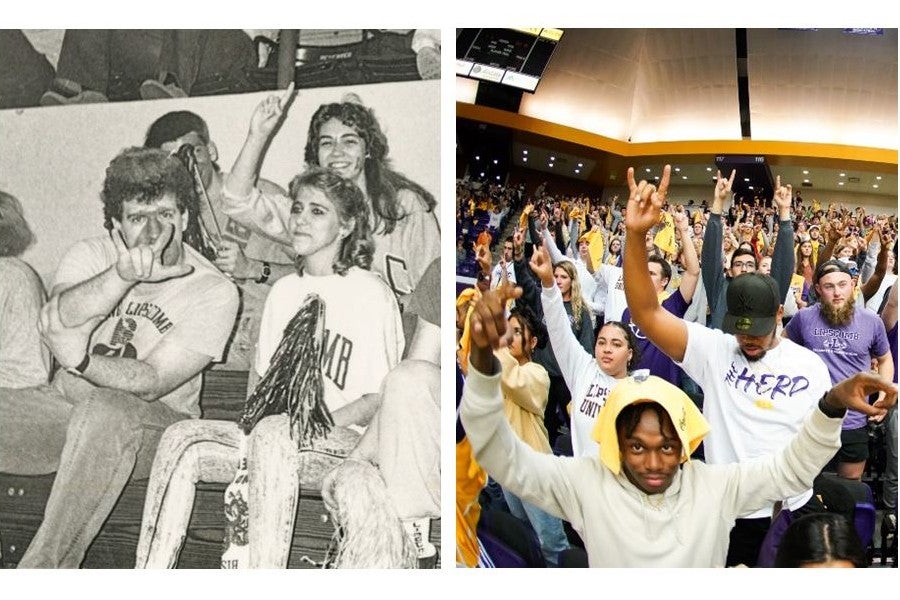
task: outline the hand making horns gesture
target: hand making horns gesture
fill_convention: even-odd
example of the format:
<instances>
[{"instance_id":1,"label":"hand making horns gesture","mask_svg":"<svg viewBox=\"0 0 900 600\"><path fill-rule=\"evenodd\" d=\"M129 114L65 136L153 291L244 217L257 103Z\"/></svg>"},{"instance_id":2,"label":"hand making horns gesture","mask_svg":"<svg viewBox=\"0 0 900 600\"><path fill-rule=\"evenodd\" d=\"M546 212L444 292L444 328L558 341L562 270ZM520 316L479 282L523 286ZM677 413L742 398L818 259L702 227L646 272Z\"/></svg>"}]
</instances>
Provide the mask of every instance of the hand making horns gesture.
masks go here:
<instances>
[{"instance_id":1,"label":"hand making horns gesture","mask_svg":"<svg viewBox=\"0 0 900 600\"><path fill-rule=\"evenodd\" d=\"M625 218L626 230L630 233L634 233L643 236L659 221L662 206L665 200L670 180L671 168L668 164L664 167L662 176L658 187L644 180L636 184L634 176L634 167L629 167L627 173L627 180L630 193Z\"/></svg>"},{"instance_id":2,"label":"hand making horns gesture","mask_svg":"<svg viewBox=\"0 0 900 600\"><path fill-rule=\"evenodd\" d=\"M168 224L164 232L159 235L151 244L138 244L131 248L126 246L121 230L117 226L110 234L118 255L116 269L120 278L125 281L132 282L158 282L187 275L193 272L193 266L183 263L172 265L163 265L162 260L163 251L172 239L174 232L174 224Z\"/></svg>"}]
</instances>

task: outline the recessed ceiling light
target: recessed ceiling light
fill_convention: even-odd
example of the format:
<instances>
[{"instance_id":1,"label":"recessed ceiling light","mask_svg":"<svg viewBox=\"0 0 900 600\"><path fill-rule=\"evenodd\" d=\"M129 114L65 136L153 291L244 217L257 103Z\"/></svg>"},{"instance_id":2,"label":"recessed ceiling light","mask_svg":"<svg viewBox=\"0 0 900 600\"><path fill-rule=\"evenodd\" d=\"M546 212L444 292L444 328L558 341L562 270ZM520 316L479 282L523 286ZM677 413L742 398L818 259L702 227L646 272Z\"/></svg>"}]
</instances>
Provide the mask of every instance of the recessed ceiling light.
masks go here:
<instances>
[{"instance_id":1,"label":"recessed ceiling light","mask_svg":"<svg viewBox=\"0 0 900 600\"><path fill-rule=\"evenodd\" d=\"M498 160L496 159L494 159L493 162L494 164L498 164Z\"/></svg>"},{"instance_id":2,"label":"recessed ceiling light","mask_svg":"<svg viewBox=\"0 0 900 600\"><path fill-rule=\"evenodd\" d=\"M804 170L802 171L804 175L808 175L809 173L809 171L808 170Z\"/></svg>"},{"instance_id":3,"label":"recessed ceiling light","mask_svg":"<svg viewBox=\"0 0 900 600\"><path fill-rule=\"evenodd\" d=\"M654 179L655 180L659 180L659 176L655 176Z\"/></svg>"},{"instance_id":4,"label":"recessed ceiling light","mask_svg":"<svg viewBox=\"0 0 900 600\"><path fill-rule=\"evenodd\" d=\"M710 179L712 179L712 181L718 181L718 178L714 176Z\"/></svg>"},{"instance_id":5,"label":"recessed ceiling light","mask_svg":"<svg viewBox=\"0 0 900 600\"><path fill-rule=\"evenodd\" d=\"M809 183L809 181L811 180L807 179L802 180L805 182L803 183Z\"/></svg>"},{"instance_id":6,"label":"recessed ceiling light","mask_svg":"<svg viewBox=\"0 0 900 600\"><path fill-rule=\"evenodd\" d=\"M876 176L876 180L880 181L882 178L882 176Z\"/></svg>"},{"instance_id":7,"label":"recessed ceiling light","mask_svg":"<svg viewBox=\"0 0 900 600\"><path fill-rule=\"evenodd\" d=\"M838 182L839 187L840 186L842 186L846 183L842 181L840 182Z\"/></svg>"},{"instance_id":8,"label":"recessed ceiling light","mask_svg":"<svg viewBox=\"0 0 900 600\"><path fill-rule=\"evenodd\" d=\"M673 172L680 173L681 169L679 167L675 167Z\"/></svg>"},{"instance_id":9,"label":"recessed ceiling light","mask_svg":"<svg viewBox=\"0 0 900 600\"><path fill-rule=\"evenodd\" d=\"M481 172L480 175L482 177L484 177L485 173L483 172Z\"/></svg>"},{"instance_id":10,"label":"recessed ceiling light","mask_svg":"<svg viewBox=\"0 0 900 600\"><path fill-rule=\"evenodd\" d=\"M552 161L554 161L555 160L555 156L551 156L550 159Z\"/></svg>"},{"instance_id":11,"label":"recessed ceiling light","mask_svg":"<svg viewBox=\"0 0 900 600\"><path fill-rule=\"evenodd\" d=\"M528 150L527 149L523 149L523 154L527 154L526 155L528 154Z\"/></svg>"},{"instance_id":12,"label":"recessed ceiling light","mask_svg":"<svg viewBox=\"0 0 900 600\"><path fill-rule=\"evenodd\" d=\"M578 165L579 168L583 167L583 163L579 162Z\"/></svg>"},{"instance_id":13,"label":"recessed ceiling light","mask_svg":"<svg viewBox=\"0 0 900 600\"><path fill-rule=\"evenodd\" d=\"M712 168L710 167L708 167L706 168L707 172L711 172L712 170Z\"/></svg>"},{"instance_id":14,"label":"recessed ceiling light","mask_svg":"<svg viewBox=\"0 0 900 600\"><path fill-rule=\"evenodd\" d=\"M846 175L846 174L842 172L842 173L839 174L840 177L845 177Z\"/></svg>"},{"instance_id":15,"label":"recessed ceiling light","mask_svg":"<svg viewBox=\"0 0 900 600\"><path fill-rule=\"evenodd\" d=\"M752 186L748 186L749 191L750 190L753 190L754 188L754 186L750 185Z\"/></svg>"},{"instance_id":16,"label":"recessed ceiling light","mask_svg":"<svg viewBox=\"0 0 900 600\"><path fill-rule=\"evenodd\" d=\"M877 189L879 187L878 184L873 184L873 186L872 187Z\"/></svg>"},{"instance_id":17,"label":"recessed ceiling light","mask_svg":"<svg viewBox=\"0 0 900 600\"><path fill-rule=\"evenodd\" d=\"M651 169L650 168L646 168L645 171L646 173L650 173L651 171Z\"/></svg>"},{"instance_id":18,"label":"recessed ceiling light","mask_svg":"<svg viewBox=\"0 0 900 600\"><path fill-rule=\"evenodd\" d=\"M688 178L688 176L684 175L682 177L683 180L687 180Z\"/></svg>"},{"instance_id":19,"label":"recessed ceiling light","mask_svg":"<svg viewBox=\"0 0 900 600\"><path fill-rule=\"evenodd\" d=\"M551 168L554 166L553 163L548 163L548 167L552 167Z\"/></svg>"},{"instance_id":20,"label":"recessed ceiling light","mask_svg":"<svg viewBox=\"0 0 900 600\"><path fill-rule=\"evenodd\" d=\"M523 162L527 162L528 159L527 156L522 158Z\"/></svg>"},{"instance_id":21,"label":"recessed ceiling light","mask_svg":"<svg viewBox=\"0 0 900 600\"><path fill-rule=\"evenodd\" d=\"M580 170L579 169L575 169L575 173L578 174L580 173Z\"/></svg>"},{"instance_id":22,"label":"recessed ceiling light","mask_svg":"<svg viewBox=\"0 0 900 600\"><path fill-rule=\"evenodd\" d=\"M476 155L475 158L476 162L478 160L480 160L480 156L478 155Z\"/></svg>"},{"instance_id":23,"label":"recessed ceiling light","mask_svg":"<svg viewBox=\"0 0 900 600\"><path fill-rule=\"evenodd\" d=\"M498 174L496 177L497 181L498 179L499 181L500 177Z\"/></svg>"},{"instance_id":24,"label":"recessed ceiling light","mask_svg":"<svg viewBox=\"0 0 900 600\"><path fill-rule=\"evenodd\" d=\"M750 179L748 178L744 178L744 182L745 182L749 183Z\"/></svg>"}]
</instances>

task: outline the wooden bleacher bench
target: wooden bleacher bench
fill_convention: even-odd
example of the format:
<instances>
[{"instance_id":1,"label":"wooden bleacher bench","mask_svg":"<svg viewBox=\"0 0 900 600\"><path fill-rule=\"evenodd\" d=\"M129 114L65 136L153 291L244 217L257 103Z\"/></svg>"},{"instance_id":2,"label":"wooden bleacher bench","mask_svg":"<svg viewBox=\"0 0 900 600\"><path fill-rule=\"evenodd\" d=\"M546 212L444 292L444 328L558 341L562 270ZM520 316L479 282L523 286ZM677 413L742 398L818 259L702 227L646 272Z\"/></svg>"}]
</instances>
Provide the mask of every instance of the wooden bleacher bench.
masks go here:
<instances>
[{"instance_id":1,"label":"wooden bleacher bench","mask_svg":"<svg viewBox=\"0 0 900 600\"><path fill-rule=\"evenodd\" d=\"M55 475L23 476L0 473L0 539L2 543L1 567L11 568L16 566L39 526ZM139 535L147 480L132 480L126 487L100 533L89 548L82 566L86 568L133 568ZM224 484L200 483L197 492L185 542L179 557L178 568L219 568L224 534ZM334 526L318 490L301 490L288 568L319 568L324 560L334 534ZM204 376L201 403L204 418L213 419L236 420L246 398L247 372L208 370ZM437 547L440 558L440 519L433 519L430 540Z\"/></svg>"}]
</instances>

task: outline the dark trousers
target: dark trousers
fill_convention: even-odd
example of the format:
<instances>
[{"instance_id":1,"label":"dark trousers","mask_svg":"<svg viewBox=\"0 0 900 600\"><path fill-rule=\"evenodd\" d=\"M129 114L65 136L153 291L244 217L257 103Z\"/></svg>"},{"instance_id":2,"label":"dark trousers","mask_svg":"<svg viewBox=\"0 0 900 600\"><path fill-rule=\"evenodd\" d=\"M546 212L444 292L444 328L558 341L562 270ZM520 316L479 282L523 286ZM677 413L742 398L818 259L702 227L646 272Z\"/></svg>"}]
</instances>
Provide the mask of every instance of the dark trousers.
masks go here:
<instances>
[{"instance_id":1,"label":"dark trousers","mask_svg":"<svg viewBox=\"0 0 900 600\"><path fill-rule=\"evenodd\" d=\"M568 426L569 422L567 407L571 398L569 390L562 376L551 376L548 398L548 402L544 414L544 423L547 428L550 446L553 447L558 436L560 426L564 425Z\"/></svg>"}]
</instances>

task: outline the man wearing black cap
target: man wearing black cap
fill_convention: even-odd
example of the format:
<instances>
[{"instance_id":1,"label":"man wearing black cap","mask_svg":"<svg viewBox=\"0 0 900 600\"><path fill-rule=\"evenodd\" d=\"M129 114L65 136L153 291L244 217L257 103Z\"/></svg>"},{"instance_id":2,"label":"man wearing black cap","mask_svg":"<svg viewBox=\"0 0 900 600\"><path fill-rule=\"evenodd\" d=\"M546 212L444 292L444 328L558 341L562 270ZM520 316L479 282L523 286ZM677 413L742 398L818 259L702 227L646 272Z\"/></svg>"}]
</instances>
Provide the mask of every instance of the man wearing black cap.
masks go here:
<instances>
[{"instance_id":1,"label":"man wearing black cap","mask_svg":"<svg viewBox=\"0 0 900 600\"><path fill-rule=\"evenodd\" d=\"M777 336L777 326L783 314L780 299L784 297L771 277L757 273L744 273L733 278L728 287L721 331L685 321L664 310L657 301L648 272L646 253L641 245L626 244L624 262L626 295L633 320L650 340L674 360L704 391L703 413L712 428L704 443L705 460L712 464L740 462L774 453L797 432L804 417L828 389L830 381L825 364L811 351ZM633 169L629 169L628 180L631 191L626 219L627 234L638 239L657 222L668 185L670 169L666 166L658 192L652 184L635 183ZM728 564L755 565L759 547L770 523L773 506L770 505L740 518L732 533ZM799 496L783 499L785 507L795 510L805 505L813 495L809 489Z\"/></svg>"},{"instance_id":2,"label":"man wearing black cap","mask_svg":"<svg viewBox=\"0 0 900 600\"><path fill-rule=\"evenodd\" d=\"M853 272L845 261L832 259L819 264L814 274L814 284L820 303L799 311L785 329L783 336L814 351L827 365L832 383L859 372L869 371L874 359L878 373L889 379L893 377L894 368L884 324L875 313L856 306L854 299ZM868 437L866 429L866 415L851 410L843 421L842 446L838 454L837 474L848 479L860 479L868 456Z\"/></svg>"}]
</instances>

